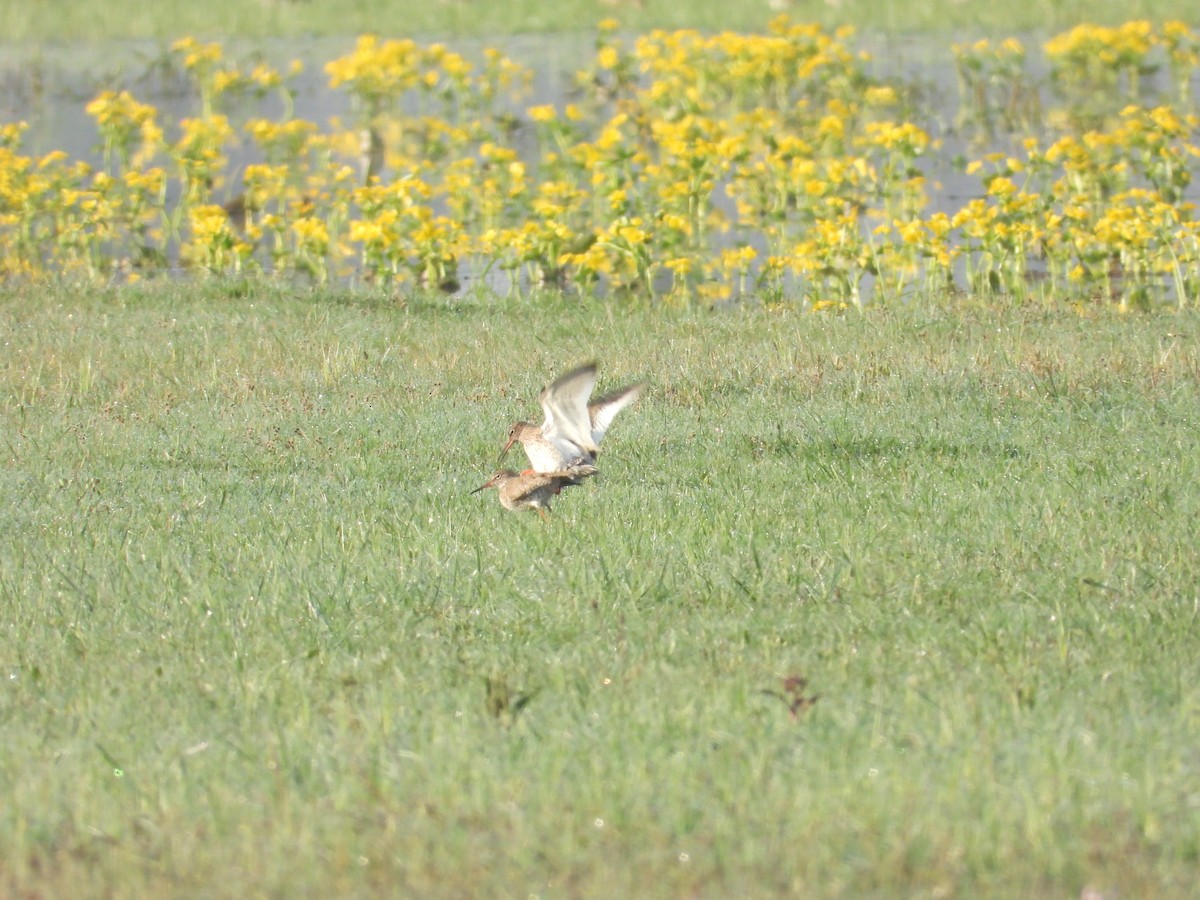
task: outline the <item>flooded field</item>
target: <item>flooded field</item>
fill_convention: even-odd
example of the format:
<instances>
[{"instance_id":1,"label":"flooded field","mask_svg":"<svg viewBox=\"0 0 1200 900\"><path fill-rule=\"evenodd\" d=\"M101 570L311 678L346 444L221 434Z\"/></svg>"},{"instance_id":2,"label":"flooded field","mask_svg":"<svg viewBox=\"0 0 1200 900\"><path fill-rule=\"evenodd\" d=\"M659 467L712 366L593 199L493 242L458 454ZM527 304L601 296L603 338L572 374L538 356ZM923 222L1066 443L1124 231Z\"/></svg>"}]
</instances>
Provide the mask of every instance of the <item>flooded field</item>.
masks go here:
<instances>
[{"instance_id":1,"label":"flooded field","mask_svg":"<svg viewBox=\"0 0 1200 900\"><path fill-rule=\"evenodd\" d=\"M1197 37L1183 25L1082 29L1044 41L1025 38L957 44L833 33L780 19L761 35L623 34L617 31L505 39L502 43L322 40L213 45L190 41L4 52L0 84L5 132L4 220L12 248L0 268L6 278L136 279L180 271L447 291L555 289L713 302L748 296L821 307L949 289L1110 299L1125 303L1187 302L1200 280L1200 232L1193 221L1192 135Z\"/></svg>"}]
</instances>

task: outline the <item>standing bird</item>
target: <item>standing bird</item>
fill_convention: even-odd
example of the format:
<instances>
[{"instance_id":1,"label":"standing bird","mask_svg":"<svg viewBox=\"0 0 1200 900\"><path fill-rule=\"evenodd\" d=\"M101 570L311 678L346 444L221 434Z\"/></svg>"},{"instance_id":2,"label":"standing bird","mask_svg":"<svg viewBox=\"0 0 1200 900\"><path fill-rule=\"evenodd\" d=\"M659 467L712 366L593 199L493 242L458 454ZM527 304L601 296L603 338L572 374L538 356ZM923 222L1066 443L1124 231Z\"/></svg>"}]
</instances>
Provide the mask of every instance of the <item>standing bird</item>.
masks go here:
<instances>
[{"instance_id":1,"label":"standing bird","mask_svg":"<svg viewBox=\"0 0 1200 900\"><path fill-rule=\"evenodd\" d=\"M518 421L510 428L507 441L501 453L502 459L515 443L521 443L530 462L533 472L542 473L558 472L576 463L594 465L599 450L598 446L616 414L637 399L644 387L642 381L616 390L588 403L597 378L597 366L591 363L564 374L540 392L539 399L546 418L540 427L525 421Z\"/></svg>"},{"instance_id":2,"label":"standing bird","mask_svg":"<svg viewBox=\"0 0 1200 900\"><path fill-rule=\"evenodd\" d=\"M550 501L566 487L580 485L586 477L596 474L598 470L593 465L581 464L560 471L520 474L510 469L496 471L487 482L470 492L475 493L492 487L497 488L501 505L507 510L536 509L544 520L549 520Z\"/></svg>"}]
</instances>

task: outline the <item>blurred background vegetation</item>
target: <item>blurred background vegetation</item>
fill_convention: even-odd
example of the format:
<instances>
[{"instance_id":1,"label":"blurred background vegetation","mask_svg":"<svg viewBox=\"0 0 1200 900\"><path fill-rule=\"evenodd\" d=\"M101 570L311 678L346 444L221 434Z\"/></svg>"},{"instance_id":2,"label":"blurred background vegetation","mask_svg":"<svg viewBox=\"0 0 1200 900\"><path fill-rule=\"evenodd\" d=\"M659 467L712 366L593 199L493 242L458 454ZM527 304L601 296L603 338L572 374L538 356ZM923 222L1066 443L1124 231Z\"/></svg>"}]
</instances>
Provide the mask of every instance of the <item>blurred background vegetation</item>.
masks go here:
<instances>
[{"instance_id":1,"label":"blurred background vegetation","mask_svg":"<svg viewBox=\"0 0 1200 900\"><path fill-rule=\"evenodd\" d=\"M1137 18L1198 20L1196 3L1186 0L1017 0L1004 4L986 0L741 0L731 3L726 0L557 0L426 0L420 3L391 0L212 0L202 3L179 0L133 5L116 0L2 0L0 10L6 42L92 41L117 38L174 38L188 33L199 37L332 35L371 32L390 35L467 35L482 36L589 29L603 18L615 17L631 32L654 28L759 29L773 16L784 11L797 21L810 21L829 26L852 24L866 31L953 33L986 36L995 28L1008 32L1058 30L1086 21L1108 25Z\"/></svg>"}]
</instances>

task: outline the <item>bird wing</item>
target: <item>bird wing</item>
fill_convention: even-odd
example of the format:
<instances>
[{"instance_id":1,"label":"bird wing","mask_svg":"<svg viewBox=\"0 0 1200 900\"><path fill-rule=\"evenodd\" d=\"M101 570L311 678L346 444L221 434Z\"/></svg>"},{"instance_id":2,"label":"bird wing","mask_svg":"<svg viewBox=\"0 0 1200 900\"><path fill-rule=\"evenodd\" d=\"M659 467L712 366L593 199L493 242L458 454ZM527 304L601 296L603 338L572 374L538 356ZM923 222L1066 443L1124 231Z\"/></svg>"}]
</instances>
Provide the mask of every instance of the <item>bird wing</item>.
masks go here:
<instances>
[{"instance_id":1,"label":"bird wing","mask_svg":"<svg viewBox=\"0 0 1200 900\"><path fill-rule=\"evenodd\" d=\"M565 487L581 485L586 478L598 474L598 469L593 465L586 463L575 463L566 469L546 474L546 477L557 483L560 490Z\"/></svg>"},{"instance_id":2,"label":"bird wing","mask_svg":"<svg viewBox=\"0 0 1200 900\"><path fill-rule=\"evenodd\" d=\"M589 410L591 422L591 435L595 444L599 444L617 413L637 400L645 386L644 381L615 390L599 398L589 406Z\"/></svg>"},{"instance_id":3,"label":"bird wing","mask_svg":"<svg viewBox=\"0 0 1200 900\"><path fill-rule=\"evenodd\" d=\"M523 476L510 492L511 498L514 502L520 503L532 501L539 502L543 499L540 495L541 491L554 483L554 478L541 474Z\"/></svg>"},{"instance_id":4,"label":"bird wing","mask_svg":"<svg viewBox=\"0 0 1200 900\"><path fill-rule=\"evenodd\" d=\"M589 418L588 400L597 378L596 364L587 364L562 375L542 391L539 398L545 414L545 421L542 427L543 435L558 448L567 462L582 458L587 461L594 457L598 448L592 436Z\"/></svg>"},{"instance_id":5,"label":"bird wing","mask_svg":"<svg viewBox=\"0 0 1200 900\"><path fill-rule=\"evenodd\" d=\"M557 494L567 487L581 485L586 478L596 474L598 470L590 464L577 464L567 469L546 473L540 473L521 476L510 490L511 500L517 503L532 503L536 505L547 505L550 494Z\"/></svg>"}]
</instances>

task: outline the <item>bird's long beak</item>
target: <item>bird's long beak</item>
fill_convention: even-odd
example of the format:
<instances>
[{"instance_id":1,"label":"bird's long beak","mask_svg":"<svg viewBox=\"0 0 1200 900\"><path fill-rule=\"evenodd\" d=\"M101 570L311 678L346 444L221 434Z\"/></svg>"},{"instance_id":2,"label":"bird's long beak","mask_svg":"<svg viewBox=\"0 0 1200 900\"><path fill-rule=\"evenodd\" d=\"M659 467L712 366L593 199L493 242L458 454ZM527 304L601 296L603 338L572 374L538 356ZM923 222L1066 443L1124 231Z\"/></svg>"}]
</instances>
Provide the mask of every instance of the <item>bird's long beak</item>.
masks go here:
<instances>
[{"instance_id":1,"label":"bird's long beak","mask_svg":"<svg viewBox=\"0 0 1200 900\"><path fill-rule=\"evenodd\" d=\"M472 494L479 492L491 486L492 482L490 481L476 488L468 493Z\"/></svg>"},{"instance_id":2,"label":"bird's long beak","mask_svg":"<svg viewBox=\"0 0 1200 900\"><path fill-rule=\"evenodd\" d=\"M515 434L514 436L510 436L503 448L498 458L498 461L503 459L510 450L516 439Z\"/></svg>"}]
</instances>

